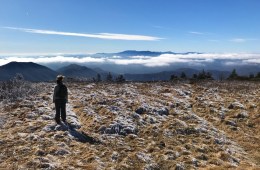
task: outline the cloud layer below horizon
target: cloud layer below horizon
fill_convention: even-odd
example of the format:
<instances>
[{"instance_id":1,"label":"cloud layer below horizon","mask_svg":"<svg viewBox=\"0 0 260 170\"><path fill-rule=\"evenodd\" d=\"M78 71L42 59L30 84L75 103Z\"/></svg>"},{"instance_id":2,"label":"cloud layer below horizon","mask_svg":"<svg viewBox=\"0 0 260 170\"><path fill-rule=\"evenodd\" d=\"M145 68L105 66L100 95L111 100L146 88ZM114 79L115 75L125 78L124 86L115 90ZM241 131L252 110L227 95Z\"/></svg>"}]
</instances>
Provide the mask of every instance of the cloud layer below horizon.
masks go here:
<instances>
[{"instance_id":1,"label":"cloud layer below horizon","mask_svg":"<svg viewBox=\"0 0 260 170\"><path fill-rule=\"evenodd\" d=\"M260 54L239 54L235 53L217 54L213 54L207 53L209 54L164 54L157 56L132 56L128 57L114 56L95 57L88 55L81 57L77 57L77 55L59 55L53 56L49 55L36 57L16 56L0 57L0 65L3 65L13 61L22 62L32 62L41 64L60 63L79 63L86 64L90 63L107 64L126 65L130 65L134 64L149 67L156 67L169 66L173 64L184 63L191 65L201 65L209 63L213 63L216 59L221 59L226 61L222 64L229 65L247 65L251 64L260 65Z\"/></svg>"}]
</instances>

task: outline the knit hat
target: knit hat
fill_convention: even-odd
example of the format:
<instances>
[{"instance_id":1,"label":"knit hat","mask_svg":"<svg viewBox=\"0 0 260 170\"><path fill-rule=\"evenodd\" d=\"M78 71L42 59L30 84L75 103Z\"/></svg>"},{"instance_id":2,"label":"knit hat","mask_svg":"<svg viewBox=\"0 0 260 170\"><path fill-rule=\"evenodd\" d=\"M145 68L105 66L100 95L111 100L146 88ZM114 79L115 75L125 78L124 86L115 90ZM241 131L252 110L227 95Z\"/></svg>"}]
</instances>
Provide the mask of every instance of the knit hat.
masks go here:
<instances>
[{"instance_id":1,"label":"knit hat","mask_svg":"<svg viewBox=\"0 0 260 170\"><path fill-rule=\"evenodd\" d=\"M62 75L58 75L56 79L57 80L61 81L66 77Z\"/></svg>"}]
</instances>

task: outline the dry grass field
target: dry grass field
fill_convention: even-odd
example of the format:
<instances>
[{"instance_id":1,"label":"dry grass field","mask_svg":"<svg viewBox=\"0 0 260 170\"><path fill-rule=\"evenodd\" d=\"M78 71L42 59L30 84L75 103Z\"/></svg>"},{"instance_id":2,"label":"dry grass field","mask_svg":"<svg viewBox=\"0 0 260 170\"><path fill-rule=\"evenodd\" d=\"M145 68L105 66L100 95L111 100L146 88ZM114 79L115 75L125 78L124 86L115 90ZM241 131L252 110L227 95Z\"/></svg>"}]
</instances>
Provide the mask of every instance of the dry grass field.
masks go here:
<instances>
[{"instance_id":1,"label":"dry grass field","mask_svg":"<svg viewBox=\"0 0 260 170\"><path fill-rule=\"evenodd\" d=\"M71 83L67 84L69 91L69 102L67 106L67 116L70 126L56 125L53 119L54 115L54 106L52 102L52 95L54 84L45 83L40 94L29 96L18 102L12 103L2 102L0 110L0 169L115 169L144 169L148 170L189 169L260 169L260 83L252 82L222 82L211 81L192 84L162 82L146 83L125 83L119 84L107 83Z\"/></svg>"}]
</instances>

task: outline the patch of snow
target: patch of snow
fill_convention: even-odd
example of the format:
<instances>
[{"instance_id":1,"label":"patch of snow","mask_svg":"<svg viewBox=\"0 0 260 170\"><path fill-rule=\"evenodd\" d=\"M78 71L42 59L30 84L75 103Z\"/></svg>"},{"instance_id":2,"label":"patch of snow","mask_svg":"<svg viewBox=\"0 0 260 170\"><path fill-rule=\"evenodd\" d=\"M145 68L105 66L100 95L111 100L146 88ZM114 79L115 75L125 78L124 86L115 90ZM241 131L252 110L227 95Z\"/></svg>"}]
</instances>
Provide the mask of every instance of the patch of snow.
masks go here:
<instances>
[{"instance_id":1,"label":"patch of snow","mask_svg":"<svg viewBox=\"0 0 260 170\"><path fill-rule=\"evenodd\" d=\"M150 163L152 160L151 156L152 155L141 152L138 152L136 155L138 159L146 163Z\"/></svg>"},{"instance_id":2,"label":"patch of snow","mask_svg":"<svg viewBox=\"0 0 260 170\"><path fill-rule=\"evenodd\" d=\"M70 152L68 150L64 149L59 149L55 151L54 154L55 155L64 156L62 155L70 154Z\"/></svg>"},{"instance_id":3,"label":"patch of snow","mask_svg":"<svg viewBox=\"0 0 260 170\"><path fill-rule=\"evenodd\" d=\"M234 102L232 103L227 107L230 109L245 109L244 105L238 102Z\"/></svg>"}]
</instances>

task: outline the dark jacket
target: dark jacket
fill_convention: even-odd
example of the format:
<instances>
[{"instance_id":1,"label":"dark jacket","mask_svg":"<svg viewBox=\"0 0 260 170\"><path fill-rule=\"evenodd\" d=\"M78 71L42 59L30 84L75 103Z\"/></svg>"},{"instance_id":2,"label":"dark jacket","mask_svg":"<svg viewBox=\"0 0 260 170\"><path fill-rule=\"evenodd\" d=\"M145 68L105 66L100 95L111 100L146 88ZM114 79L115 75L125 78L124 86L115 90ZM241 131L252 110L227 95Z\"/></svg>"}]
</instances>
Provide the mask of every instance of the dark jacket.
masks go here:
<instances>
[{"instance_id":1,"label":"dark jacket","mask_svg":"<svg viewBox=\"0 0 260 170\"><path fill-rule=\"evenodd\" d=\"M58 101L56 100L68 102L68 92L67 88L64 84L60 83L61 84L56 85L54 89L53 100L53 102Z\"/></svg>"}]
</instances>

